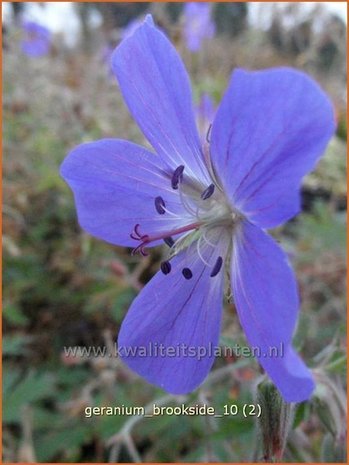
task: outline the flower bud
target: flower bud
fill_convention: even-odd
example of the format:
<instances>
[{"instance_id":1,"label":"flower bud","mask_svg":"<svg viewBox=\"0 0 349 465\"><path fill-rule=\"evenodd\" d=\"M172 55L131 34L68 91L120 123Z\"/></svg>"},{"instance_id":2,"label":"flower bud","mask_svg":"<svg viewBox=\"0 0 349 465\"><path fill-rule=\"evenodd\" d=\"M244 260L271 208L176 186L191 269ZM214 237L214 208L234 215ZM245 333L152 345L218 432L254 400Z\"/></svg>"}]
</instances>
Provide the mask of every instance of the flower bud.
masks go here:
<instances>
[{"instance_id":1,"label":"flower bud","mask_svg":"<svg viewBox=\"0 0 349 465\"><path fill-rule=\"evenodd\" d=\"M346 463L345 437L341 438L335 439L332 434L326 433L322 443L321 458L323 462L328 463Z\"/></svg>"},{"instance_id":2,"label":"flower bud","mask_svg":"<svg viewBox=\"0 0 349 465\"><path fill-rule=\"evenodd\" d=\"M293 404L284 402L277 389L269 380L265 380L258 384L257 389L256 401L261 406L261 414L259 418L259 426L262 437L263 459L268 462L281 460L284 452L287 437L292 418Z\"/></svg>"}]
</instances>

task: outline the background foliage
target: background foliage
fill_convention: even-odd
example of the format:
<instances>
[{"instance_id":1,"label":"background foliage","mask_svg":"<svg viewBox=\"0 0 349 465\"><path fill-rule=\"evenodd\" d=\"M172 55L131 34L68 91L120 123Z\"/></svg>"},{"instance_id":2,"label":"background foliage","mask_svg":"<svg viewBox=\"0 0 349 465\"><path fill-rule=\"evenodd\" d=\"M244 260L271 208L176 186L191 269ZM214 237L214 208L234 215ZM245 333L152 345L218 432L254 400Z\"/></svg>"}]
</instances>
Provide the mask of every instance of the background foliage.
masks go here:
<instances>
[{"instance_id":1,"label":"background foliage","mask_svg":"<svg viewBox=\"0 0 349 465\"><path fill-rule=\"evenodd\" d=\"M304 213L273 233L287 250L297 271L303 307L294 342L315 374L319 386L311 402L297 405L283 460L293 462L344 461L345 433L345 241L346 175L345 72L344 23L320 9L303 15L295 4L275 13L267 30L249 26L247 19L249 4L216 4L213 13L219 33L195 55L186 50L181 35L181 4L104 4L76 5L83 33L73 47L68 48L57 34L50 55L35 59L22 55L20 49L21 31L19 17L6 27L4 36L3 107L4 234L3 239L4 292L3 321L4 461L100 462L107 461L240 461L263 460L255 419L240 416L213 421L204 417L187 417L164 416L150 420L119 416L84 417L85 406L146 405L155 401L164 405L206 403L221 409L224 404L253 402L256 382L260 375L258 366L251 358L218 359L206 384L190 396L175 398L141 380L113 357L94 356L81 358L68 356L63 349L68 346L113 346L122 320L132 299L158 269L162 250L153 250L149 259L131 257L129 250L111 246L87 235L78 226L71 192L58 175L59 166L68 151L81 142L104 137L119 137L146 144L126 109L116 83L102 59L104 44L118 42L121 28L144 10L151 11L175 43L189 69L197 103L202 92L208 92L218 105L233 68L237 66L255 69L287 64L305 70L316 78L332 97L338 120L338 132L316 170L305 180L303 190ZM232 304L226 304L222 344L246 344ZM100 28L90 28L88 18L94 8L99 9L102 20ZM292 27L285 27L285 15L292 18ZM322 29L314 25L320 16L323 20Z\"/></svg>"}]
</instances>

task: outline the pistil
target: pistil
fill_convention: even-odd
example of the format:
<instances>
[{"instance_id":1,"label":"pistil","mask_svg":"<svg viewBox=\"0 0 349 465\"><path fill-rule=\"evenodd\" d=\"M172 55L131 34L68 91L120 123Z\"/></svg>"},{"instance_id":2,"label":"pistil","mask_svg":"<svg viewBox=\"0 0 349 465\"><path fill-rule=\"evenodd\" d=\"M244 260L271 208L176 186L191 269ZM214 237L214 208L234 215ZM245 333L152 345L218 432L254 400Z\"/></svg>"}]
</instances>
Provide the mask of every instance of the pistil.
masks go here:
<instances>
[{"instance_id":1,"label":"pistil","mask_svg":"<svg viewBox=\"0 0 349 465\"><path fill-rule=\"evenodd\" d=\"M172 235L173 236L187 232L193 230L198 230L203 223L197 222L175 229L168 231L164 231L153 235L143 234L140 231L140 224L136 224L133 231L130 235L131 238L135 240L141 241L141 243L132 251L132 255L139 251L143 256L148 255L144 249L147 244L160 240L172 239Z\"/></svg>"}]
</instances>

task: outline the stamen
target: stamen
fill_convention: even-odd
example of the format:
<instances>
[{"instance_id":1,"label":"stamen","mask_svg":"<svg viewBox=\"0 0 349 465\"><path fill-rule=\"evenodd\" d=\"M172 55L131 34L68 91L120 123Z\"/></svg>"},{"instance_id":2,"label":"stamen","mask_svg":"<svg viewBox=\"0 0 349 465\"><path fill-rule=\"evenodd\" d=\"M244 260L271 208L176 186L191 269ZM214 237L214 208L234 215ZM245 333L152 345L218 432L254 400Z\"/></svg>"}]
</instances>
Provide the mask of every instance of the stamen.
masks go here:
<instances>
[{"instance_id":1,"label":"stamen","mask_svg":"<svg viewBox=\"0 0 349 465\"><path fill-rule=\"evenodd\" d=\"M202 236L206 243L212 247L216 247L217 244L211 242L207 237L207 232L208 232L213 228L209 228L203 232Z\"/></svg>"},{"instance_id":2,"label":"stamen","mask_svg":"<svg viewBox=\"0 0 349 465\"><path fill-rule=\"evenodd\" d=\"M171 270L171 263L169 261L166 261L162 262L160 266L161 270L165 276L166 275L169 274Z\"/></svg>"},{"instance_id":3,"label":"stamen","mask_svg":"<svg viewBox=\"0 0 349 465\"><path fill-rule=\"evenodd\" d=\"M155 207L157 212L162 215L163 214L165 213L165 206L166 206L164 201L162 197L159 196L155 198Z\"/></svg>"},{"instance_id":4,"label":"stamen","mask_svg":"<svg viewBox=\"0 0 349 465\"><path fill-rule=\"evenodd\" d=\"M202 255L201 252L200 247L201 249L201 244L203 237L204 236L200 236L196 244L197 254L198 252L199 257L201 260L206 266L210 266L210 265L205 259Z\"/></svg>"},{"instance_id":5,"label":"stamen","mask_svg":"<svg viewBox=\"0 0 349 465\"><path fill-rule=\"evenodd\" d=\"M184 165L179 165L175 170L172 176L171 183L172 188L174 189L178 189L178 185L181 180L182 182L182 178L184 169Z\"/></svg>"},{"instance_id":6,"label":"stamen","mask_svg":"<svg viewBox=\"0 0 349 465\"><path fill-rule=\"evenodd\" d=\"M163 208L164 212L173 217L177 218L181 218L179 214L178 216L178 214L171 211L168 208L164 207Z\"/></svg>"},{"instance_id":7,"label":"stamen","mask_svg":"<svg viewBox=\"0 0 349 465\"><path fill-rule=\"evenodd\" d=\"M210 135L212 127L212 124L210 124L208 129L207 131L206 138L206 142L209 143L210 143Z\"/></svg>"},{"instance_id":8,"label":"stamen","mask_svg":"<svg viewBox=\"0 0 349 465\"><path fill-rule=\"evenodd\" d=\"M166 237L165 239L164 237L164 242L171 248L174 244L175 242L172 237Z\"/></svg>"},{"instance_id":9,"label":"stamen","mask_svg":"<svg viewBox=\"0 0 349 465\"><path fill-rule=\"evenodd\" d=\"M179 191L180 199L184 207L190 214L194 216L198 219L198 207L195 212L191 206L190 206L183 193L181 187L181 185L179 185Z\"/></svg>"},{"instance_id":10,"label":"stamen","mask_svg":"<svg viewBox=\"0 0 349 465\"><path fill-rule=\"evenodd\" d=\"M217 259L215 264L210 275L210 277L214 277L218 274L221 269L223 262L223 260L221 256L220 255Z\"/></svg>"},{"instance_id":11,"label":"stamen","mask_svg":"<svg viewBox=\"0 0 349 465\"><path fill-rule=\"evenodd\" d=\"M182 271L182 273L184 277L184 278L188 280L192 278L193 275L191 270L188 268L184 268Z\"/></svg>"},{"instance_id":12,"label":"stamen","mask_svg":"<svg viewBox=\"0 0 349 465\"><path fill-rule=\"evenodd\" d=\"M203 191L201 195L201 199L205 200L209 198L213 195L215 189L215 185L212 183Z\"/></svg>"}]
</instances>

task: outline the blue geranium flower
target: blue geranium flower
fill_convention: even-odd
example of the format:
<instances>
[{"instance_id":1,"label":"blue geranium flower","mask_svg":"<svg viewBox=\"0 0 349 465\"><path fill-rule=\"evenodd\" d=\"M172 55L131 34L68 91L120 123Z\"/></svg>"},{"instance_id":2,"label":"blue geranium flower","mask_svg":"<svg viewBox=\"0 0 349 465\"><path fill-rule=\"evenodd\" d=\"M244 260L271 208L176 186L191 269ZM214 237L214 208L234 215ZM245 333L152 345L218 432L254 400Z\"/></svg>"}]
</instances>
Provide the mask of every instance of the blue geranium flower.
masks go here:
<instances>
[{"instance_id":1,"label":"blue geranium flower","mask_svg":"<svg viewBox=\"0 0 349 465\"><path fill-rule=\"evenodd\" d=\"M23 24L23 29L26 35L25 39L22 42L22 50L27 56L34 57L40 57L48 54L50 50L51 44L51 32L45 27L33 21L25 21Z\"/></svg>"},{"instance_id":2,"label":"blue geranium flower","mask_svg":"<svg viewBox=\"0 0 349 465\"><path fill-rule=\"evenodd\" d=\"M121 34L121 39L125 39L132 35L136 30L142 23L143 22L142 19L138 18L134 18L136 19L133 19L122 29Z\"/></svg>"},{"instance_id":3,"label":"blue geranium flower","mask_svg":"<svg viewBox=\"0 0 349 465\"><path fill-rule=\"evenodd\" d=\"M334 131L334 116L330 101L316 83L302 72L287 68L279 68L252 72L239 69L234 71L228 88L217 111L211 130L209 147L203 150L195 123L189 80L181 59L166 37L154 25L149 15L143 25L117 47L112 58L112 66L129 109L156 153L124 140L107 139L80 145L71 152L62 164L61 173L74 192L80 225L91 234L113 244L130 247L146 255L146 249L166 242L170 255L161 265L161 269L135 299L122 325L118 340L123 359L128 366L149 381L172 393L185 393L193 390L204 380L215 359L210 348L218 345L222 313L224 282L229 276L232 293L241 324L250 344L261 349L259 361L287 401L303 401L311 396L314 386L311 374L292 347L292 337L296 323L299 305L296 281L285 254L264 230L284 223L300 211L300 187L303 176L313 169ZM172 349L180 347L208 349L203 357L183 356ZM156 346L171 350L161 357L138 349ZM269 348L283 344L283 357L268 357Z\"/></svg>"},{"instance_id":4,"label":"blue geranium flower","mask_svg":"<svg viewBox=\"0 0 349 465\"><path fill-rule=\"evenodd\" d=\"M200 50L201 44L204 39L211 39L215 33L215 25L211 18L211 7L209 3L189 2L184 4L184 29L183 29L185 41L188 49L193 52L197 52Z\"/></svg>"}]
</instances>

